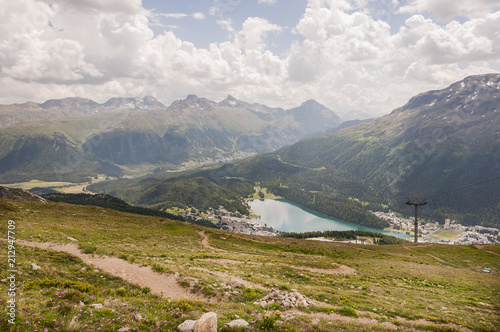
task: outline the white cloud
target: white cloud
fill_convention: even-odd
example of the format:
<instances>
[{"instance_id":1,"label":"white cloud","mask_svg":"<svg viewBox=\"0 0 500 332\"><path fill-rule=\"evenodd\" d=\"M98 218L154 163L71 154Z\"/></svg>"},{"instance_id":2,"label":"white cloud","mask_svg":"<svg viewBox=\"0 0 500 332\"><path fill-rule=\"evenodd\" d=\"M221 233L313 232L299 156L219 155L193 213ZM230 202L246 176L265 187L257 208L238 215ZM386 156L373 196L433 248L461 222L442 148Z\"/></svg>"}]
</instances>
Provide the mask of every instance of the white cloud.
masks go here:
<instances>
[{"instance_id":1,"label":"white cloud","mask_svg":"<svg viewBox=\"0 0 500 332\"><path fill-rule=\"evenodd\" d=\"M196 12L192 14L192 16L194 19L201 20L205 19L205 15L203 13L199 12Z\"/></svg>"},{"instance_id":2,"label":"white cloud","mask_svg":"<svg viewBox=\"0 0 500 332\"><path fill-rule=\"evenodd\" d=\"M2 74L15 79L27 81L62 82L76 81L88 78L95 78L103 76L95 65L86 61L83 46L79 41L64 38L53 28L48 23L54 19L56 14L54 9L42 2L32 4L28 1L21 1L15 6L9 5L7 11L0 12L0 20L2 24L0 31L0 70Z\"/></svg>"},{"instance_id":3,"label":"white cloud","mask_svg":"<svg viewBox=\"0 0 500 332\"><path fill-rule=\"evenodd\" d=\"M76 0L62 0L58 2L63 6L71 6L90 9L94 10L112 12L119 12L134 13L144 11L141 0Z\"/></svg>"},{"instance_id":4,"label":"white cloud","mask_svg":"<svg viewBox=\"0 0 500 332\"><path fill-rule=\"evenodd\" d=\"M278 1L276 0L258 0L259 5L260 4L264 4L271 5L276 3Z\"/></svg>"},{"instance_id":5,"label":"white cloud","mask_svg":"<svg viewBox=\"0 0 500 332\"><path fill-rule=\"evenodd\" d=\"M269 22L265 19L257 17L248 17L242 25L242 29L241 30L236 37L236 44L246 50L264 50L266 46L266 38L269 32L279 33L283 30L279 25L273 24Z\"/></svg>"},{"instance_id":6,"label":"white cloud","mask_svg":"<svg viewBox=\"0 0 500 332\"><path fill-rule=\"evenodd\" d=\"M203 19L203 14L162 14L143 10L139 0L111 1L83 0L59 1L51 5L43 1L32 0L0 1L0 102L4 103L74 96L86 97L102 102L112 97L154 95L166 104L191 93L218 100L229 94L244 100L264 103L272 106L293 107L308 99L315 99L338 111L358 110L379 113L388 112L419 92L443 87L468 75L491 72L490 63L500 63L500 11L493 11L478 17L443 24L421 13L407 15L405 24L397 31L365 10L370 0L309 0L307 8L293 30L296 37L282 57L270 52L267 48L285 29L259 16L247 18L239 28L226 16L212 18L230 34L228 40L202 48L180 39L172 31L155 35L150 27L160 15L181 18ZM212 16L221 12L220 1L218 7L209 11Z\"/></svg>"},{"instance_id":7,"label":"white cloud","mask_svg":"<svg viewBox=\"0 0 500 332\"><path fill-rule=\"evenodd\" d=\"M188 16L190 15L183 13L163 13L159 15L166 18L182 19L181 18L189 17Z\"/></svg>"},{"instance_id":8,"label":"white cloud","mask_svg":"<svg viewBox=\"0 0 500 332\"><path fill-rule=\"evenodd\" d=\"M2 73L16 79L31 81L37 81L60 82L81 80L87 77L101 77L102 75L93 65L86 62L82 51L82 47L78 42L69 40L57 39L43 42L41 41L33 43L33 35L26 35L10 44L11 48L1 45L0 50L11 64L2 68Z\"/></svg>"},{"instance_id":9,"label":"white cloud","mask_svg":"<svg viewBox=\"0 0 500 332\"><path fill-rule=\"evenodd\" d=\"M500 8L498 1L492 0L413 0L408 4L400 8L400 12L405 13L414 13L431 12L442 18L448 18L460 16L465 17L478 17L489 13Z\"/></svg>"},{"instance_id":10,"label":"white cloud","mask_svg":"<svg viewBox=\"0 0 500 332\"><path fill-rule=\"evenodd\" d=\"M274 89L278 88L285 75L285 70L280 59L269 52L262 53L258 50L248 51L244 53L231 42L226 42L219 44L211 44L209 49L199 49L190 43L184 42L177 38L173 33L170 32L151 40L143 47L135 67L139 71L137 75L142 75L142 78L167 91L172 94L169 98L184 96L188 93L193 92L208 97L218 98L235 91L240 95L249 93L259 95L259 90Z\"/></svg>"},{"instance_id":11,"label":"white cloud","mask_svg":"<svg viewBox=\"0 0 500 332\"><path fill-rule=\"evenodd\" d=\"M223 29L231 33L235 33L237 31L232 27L232 23L231 19L222 19L220 20L216 20L216 23Z\"/></svg>"},{"instance_id":12,"label":"white cloud","mask_svg":"<svg viewBox=\"0 0 500 332\"><path fill-rule=\"evenodd\" d=\"M462 23L453 21L443 26L420 15L410 17L403 28L394 34L388 24L371 16L368 11L353 10L358 4L340 0L310 0L305 14L295 28L295 32L306 39L292 46L287 61L287 70L291 81L307 87L307 93L314 93L316 98L342 110L355 109L376 112L387 111L404 103L415 93L444 86L471 74L489 72L487 61L500 62L500 35L495 27L500 26L500 12L491 13L482 18L474 18ZM471 63L469 67L463 69L457 64L461 62Z\"/></svg>"}]
</instances>

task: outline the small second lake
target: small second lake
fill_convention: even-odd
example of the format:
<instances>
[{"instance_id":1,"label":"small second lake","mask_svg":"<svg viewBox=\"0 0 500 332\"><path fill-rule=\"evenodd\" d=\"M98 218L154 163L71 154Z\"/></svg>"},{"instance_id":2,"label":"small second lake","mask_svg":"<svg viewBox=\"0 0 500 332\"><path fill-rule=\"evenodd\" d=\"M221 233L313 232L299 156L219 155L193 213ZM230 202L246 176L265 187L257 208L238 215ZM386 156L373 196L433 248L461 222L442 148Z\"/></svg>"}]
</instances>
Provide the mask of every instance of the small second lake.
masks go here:
<instances>
[{"instance_id":1,"label":"small second lake","mask_svg":"<svg viewBox=\"0 0 500 332\"><path fill-rule=\"evenodd\" d=\"M262 199L260 200L253 200L248 202L252 210L262 218L257 220L260 224L266 224L274 229L285 232L297 232L318 231L333 230L337 231L358 230L376 232L399 237L407 237L406 235L394 232L385 231L356 225L332 218L326 216L303 208L287 200L281 200Z\"/></svg>"}]
</instances>

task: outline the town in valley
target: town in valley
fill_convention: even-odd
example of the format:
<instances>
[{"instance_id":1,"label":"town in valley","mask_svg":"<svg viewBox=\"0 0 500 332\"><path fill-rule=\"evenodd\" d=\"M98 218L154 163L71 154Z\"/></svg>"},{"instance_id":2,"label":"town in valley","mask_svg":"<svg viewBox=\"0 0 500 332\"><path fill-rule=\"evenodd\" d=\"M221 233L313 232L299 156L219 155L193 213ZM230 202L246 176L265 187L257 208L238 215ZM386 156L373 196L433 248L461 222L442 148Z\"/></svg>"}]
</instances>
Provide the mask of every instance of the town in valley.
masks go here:
<instances>
[{"instance_id":1,"label":"town in valley","mask_svg":"<svg viewBox=\"0 0 500 332\"><path fill-rule=\"evenodd\" d=\"M479 226L481 225L469 226L463 225L454 220L446 219L444 223L419 221L418 238L418 243L433 243L457 245L484 244L491 244L500 243L500 230L496 228ZM223 206L219 206L218 209L209 209L206 213L202 213L194 209L188 209L184 212L183 216L196 221L205 220L210 221L213 225L225 230L237 233L243 234L265 236L276 236L280 232L257 221L259 216L252 215L252 219L248 215L243 215L225 210ZM406 218L399 216L395 213L373 212L377 217L390 221L391 227L385 230L401 233L407 235L409 241L413 241L414 231L414 217ZM368 244L364 241L353 241L353 243Z\"/></svg>"}]
</instances>

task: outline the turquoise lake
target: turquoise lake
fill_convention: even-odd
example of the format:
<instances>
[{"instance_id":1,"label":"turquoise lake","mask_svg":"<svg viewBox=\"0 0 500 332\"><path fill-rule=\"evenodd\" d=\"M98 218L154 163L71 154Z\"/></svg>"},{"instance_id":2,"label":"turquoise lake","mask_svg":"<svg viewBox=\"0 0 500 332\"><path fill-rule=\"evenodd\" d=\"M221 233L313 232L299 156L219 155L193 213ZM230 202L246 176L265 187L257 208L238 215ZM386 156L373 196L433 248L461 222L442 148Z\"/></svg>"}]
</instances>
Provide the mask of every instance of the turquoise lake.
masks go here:
<instances>
[{"instance_id":1,"label":"turquoise lake","mask_svg":"<svg viewBox=\"0 0 500 332\"><path fill-rule=\"evenodd\" d=\"M385 231L356 225L332 218L326 216L303 208L287 200L281 200L262 199L260 200L253 200L248 202L252 210L262 218L255 220L258 222L270 226L277 230L285 232L301 232L314 231L335 230L339 231L352 230L358 230L376 232L401 237L407 237L407 235L394 232Z\"/></svg>"}]
</instances>

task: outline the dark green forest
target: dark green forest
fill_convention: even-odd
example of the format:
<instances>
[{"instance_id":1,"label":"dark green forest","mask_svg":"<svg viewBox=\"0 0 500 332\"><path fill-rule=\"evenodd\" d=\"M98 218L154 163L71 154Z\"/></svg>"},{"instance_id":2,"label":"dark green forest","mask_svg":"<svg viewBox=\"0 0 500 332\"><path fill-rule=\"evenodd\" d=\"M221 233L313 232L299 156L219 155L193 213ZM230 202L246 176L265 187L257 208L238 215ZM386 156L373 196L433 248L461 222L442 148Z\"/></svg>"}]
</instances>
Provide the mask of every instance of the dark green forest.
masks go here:
<instances>
[{"instance_id":1,"label":"dark green forest","mask_svg":"<svg viewBox=\"0 0 500 332\"><path fill-rule=\"evenodd\" d=\"M163 179L159 177L151 177L142 179L138 181L122 180L110 185L104 182L99 183L88 186L88 189L94 192L101 192L105 191L110 194L118 197L132 204L157 209L165 209L173 207L185 208L190 206L205 212L209 208L216 208L220 205L224 206L227 211L237 211L243 214L248 214L248 207L242 198L252 194L254 187L252 183L238 179L212 179L194 174L187 175L185 174L178 177Z\"/></svg>"}]
</instances>

